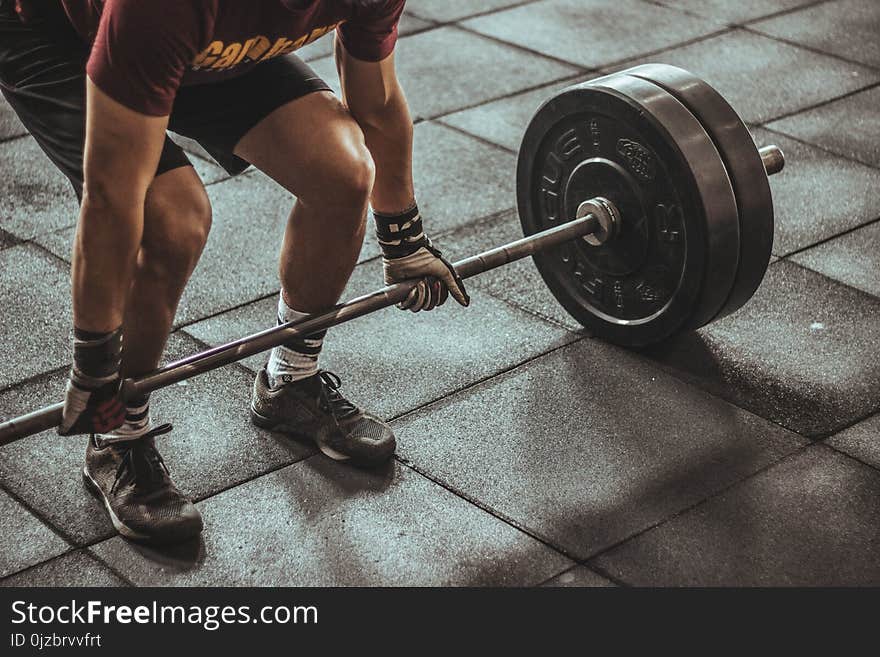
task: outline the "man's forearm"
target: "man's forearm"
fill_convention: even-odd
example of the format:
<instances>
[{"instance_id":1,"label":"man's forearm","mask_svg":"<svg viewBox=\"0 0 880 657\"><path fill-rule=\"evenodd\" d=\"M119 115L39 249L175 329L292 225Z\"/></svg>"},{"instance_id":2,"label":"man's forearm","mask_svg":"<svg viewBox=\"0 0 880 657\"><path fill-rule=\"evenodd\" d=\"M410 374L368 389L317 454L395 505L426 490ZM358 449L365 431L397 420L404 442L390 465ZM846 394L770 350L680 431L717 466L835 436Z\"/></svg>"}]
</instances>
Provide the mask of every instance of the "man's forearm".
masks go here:
<instances>
[{"instance_id":1,"label":"man's forearm","mask_svg":"<svg viewBox=\"0 0 880 657\"><path fill-rule=\"evenodd\" d=\"M400 93L395 95L381 111L372 116L356 117L364 133L366 144L374 160L376 172L375 181L371 198L371 204L376 211L386 213L396 213L408 208L414 201L412 165L413 125L404 95Z\"/></svg>"},{"instance_id":2,"label":"man's forearm","mask_svg":"<svg viewBox=\"0 0 880 657\"><path fill-rule=\"evenodd\" d=\"M107 332L117 329L123 322L126 300L131 283L142 235L143 221L143 208L138 206L121 208L110 203L89 200L88 195L83 202L74 247L72 269L72 282L74 325L80 329L97 332Z\"/></svg>"}]
</instances>

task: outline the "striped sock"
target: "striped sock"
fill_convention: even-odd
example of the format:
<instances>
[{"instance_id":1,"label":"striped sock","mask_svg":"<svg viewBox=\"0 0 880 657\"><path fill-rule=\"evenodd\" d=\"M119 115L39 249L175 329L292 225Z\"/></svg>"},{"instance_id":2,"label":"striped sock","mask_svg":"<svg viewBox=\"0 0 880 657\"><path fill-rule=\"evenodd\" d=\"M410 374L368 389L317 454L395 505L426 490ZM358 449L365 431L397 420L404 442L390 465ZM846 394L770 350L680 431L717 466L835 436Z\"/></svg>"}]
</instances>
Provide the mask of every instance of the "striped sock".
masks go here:
<instances>
[{"instance_id":1,"label":"striped sock","mask_svg":"<svg viewBox=\"0 0 880 657\"><path fill-rule=\"evenodd\" d=\"M149 409L149 396L146 395L129 401L126 405L126 416L125 423L120 427L109 434L100 434L98 438L101 445L138 439L153 429Z\"/></svg>"},{"instance_id":2,"label":"striped sock","mask_svg":"<svg viewBox=\"0 0 880 657\"><path fill-rule=\"evenodd\" d=\"M272 350L267 368L270 387L275 387L281 384L295 382L317 374L318 370L318 360L326 330L306 337L295 338ZM282 324L303 318L309 315L288 307L281 295L279 301L277 323Z\"/></svg>"}]
</instances>

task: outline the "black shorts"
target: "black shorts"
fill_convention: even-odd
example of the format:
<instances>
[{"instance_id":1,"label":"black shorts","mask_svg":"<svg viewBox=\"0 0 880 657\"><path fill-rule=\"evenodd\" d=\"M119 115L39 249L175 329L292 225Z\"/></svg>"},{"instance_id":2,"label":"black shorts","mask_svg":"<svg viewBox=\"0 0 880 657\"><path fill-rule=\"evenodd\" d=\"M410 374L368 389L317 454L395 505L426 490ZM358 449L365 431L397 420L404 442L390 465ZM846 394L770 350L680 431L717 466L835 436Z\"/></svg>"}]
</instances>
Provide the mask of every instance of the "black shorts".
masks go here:
<instances>
[{"instance_id":1,"label":"black shorts","mask_svg":"<svg viewBox=\"0 0 880 657\"><path fill-rule=\"evenodd\" d=\"M14 13L12 0L0 0L0 91L45 153L71 182L78 196L82 195L85 128L85 68L90 49L75 32L60 9L36 23L23 24ZM257 123L277 108L312 92L331 88L294 54L262 62L242 75L216 83L182 87L178 92L169 120L169 130L198 142L228 173L235 175L245 170L249 164L232 153L236 144ZM182 148L166 136L156 175L190 163ZM61 3L45 3L59 8Z\"/></svg>"}]
</instances>

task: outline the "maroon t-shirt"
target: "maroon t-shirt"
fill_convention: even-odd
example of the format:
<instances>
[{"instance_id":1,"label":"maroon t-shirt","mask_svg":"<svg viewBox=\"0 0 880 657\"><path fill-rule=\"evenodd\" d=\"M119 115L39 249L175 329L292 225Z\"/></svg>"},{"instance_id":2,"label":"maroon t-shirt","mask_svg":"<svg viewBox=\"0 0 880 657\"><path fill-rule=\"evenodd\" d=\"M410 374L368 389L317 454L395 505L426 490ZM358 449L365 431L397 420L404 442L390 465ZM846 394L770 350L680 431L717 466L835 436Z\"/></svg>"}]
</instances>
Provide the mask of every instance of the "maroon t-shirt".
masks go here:
<instances>
[{"instance_id":1,"label":"maroon t-shirt","mask_svg":"<svg viewBox=\"0 0 880 657\"><path fill-rule=\"evenodd\" d=\"M289 53L335 29L346 49L353 57L367 61L381 61L393 51L397 37L397 25L406 0L61 0L74 28L92 47L86 70L91 80L104 92L125 106L147 115L162 116L170 113L179 86L214 82L241 74L258 62ZM18 0L23 7L33 4L32 0Z\"/></svg>"}]
</instances>

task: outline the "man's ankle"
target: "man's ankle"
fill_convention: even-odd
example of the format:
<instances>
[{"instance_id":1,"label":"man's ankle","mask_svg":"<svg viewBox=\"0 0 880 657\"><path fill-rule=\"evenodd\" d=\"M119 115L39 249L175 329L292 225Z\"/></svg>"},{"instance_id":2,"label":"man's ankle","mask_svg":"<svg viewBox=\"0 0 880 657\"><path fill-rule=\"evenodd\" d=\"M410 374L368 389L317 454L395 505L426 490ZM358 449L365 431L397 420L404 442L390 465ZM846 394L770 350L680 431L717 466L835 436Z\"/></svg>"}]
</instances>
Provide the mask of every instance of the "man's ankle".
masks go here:
<instances>
[{"instance_id":1,"label":"man's ankle","mask_svg":"<svg viewBox=\"0 0 880 657\"><path fill-rule=\"evenodd\" d=\"M314 376L318 371L318 359L323 345L323 341L326 331L312 335L293 338L272 350L267 367L268 380L271 388L287 383L293 383ZM277 321L279 325L305 318L309 314L294 309L286 304L283 293L279 297Z\"/></svg>"}]
</instances>

